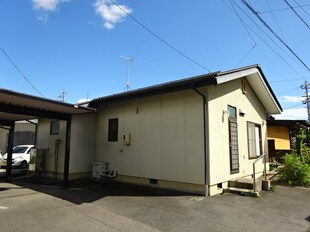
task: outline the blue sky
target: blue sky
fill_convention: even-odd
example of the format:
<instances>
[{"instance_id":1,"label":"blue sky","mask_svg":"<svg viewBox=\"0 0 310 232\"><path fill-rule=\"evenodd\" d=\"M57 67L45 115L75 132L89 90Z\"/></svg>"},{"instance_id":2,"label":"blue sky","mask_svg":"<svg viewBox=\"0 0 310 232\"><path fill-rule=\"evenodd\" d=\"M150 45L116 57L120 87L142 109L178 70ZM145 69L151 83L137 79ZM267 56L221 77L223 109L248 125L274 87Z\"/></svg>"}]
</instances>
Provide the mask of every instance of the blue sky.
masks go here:
<instances>
[{"instance_id":1,"label":"blue sky","mask_svg":"<svg viewBox=\"0 0 310 232\"><path fill-rule=\"evenodd\" d=\"M134 1L124 0L115 1L124 11L108 0L0 0L0 46L35 87L47 98L56 99L64 89L68 93L67 102L74 103L81 99L98 97L124 91L126 80L126 61L119 56L134 57L134 62L130 63L130 87L133 89L207 73L211 71L223 71L253 64L260 64L270 84L285 110L282 117L307 119L305 107L301 102L304 91L299 87L306 81L310 81L310 73L266 28L240 0L195 0L191 1L161 0ZM284 0L246 0L258 14L274 31L298 56L310 68L310 4L309 0L287 0L294 8L304 22L292 11ZM34 95L41 96L20 74L1 50L0 52L0 87ZM178 53L153 35L150 31L194 61L193 62ZM149 31L142 27L142 23Z\"/></svg>"}]
</instances>

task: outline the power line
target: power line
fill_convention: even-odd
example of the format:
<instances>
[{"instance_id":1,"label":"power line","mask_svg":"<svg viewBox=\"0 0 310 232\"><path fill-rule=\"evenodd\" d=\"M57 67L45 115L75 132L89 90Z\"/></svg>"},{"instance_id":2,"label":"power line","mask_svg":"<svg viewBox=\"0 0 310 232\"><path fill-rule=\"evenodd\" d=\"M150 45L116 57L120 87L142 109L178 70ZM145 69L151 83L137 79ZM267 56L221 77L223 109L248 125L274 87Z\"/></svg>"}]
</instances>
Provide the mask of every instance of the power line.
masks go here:
<instances>
[{"instance_id":1,"label":"power line","mask_svg":"<svg viewBox=\"0 0 310 232\"><path fill-rule=\"evenodd\" d=\"M256 44L256 43L253 37L247 28L244 21L242 19L238 12L233 4L232 0L229 1L233 9L233 11L241 22L247 33L254 43L254 47ZM225 2L223 3L228 7Z\"/></svg>"},{"instance_id":2,"label":"power line","mask_svg":"<svg viewBox=\"0 0 310 232\"><path fill-rule=\"evenodd\" d=\"M254 39L249 31L246 26L239 14L232 2L232 0L229 1L231 6L232 6L234 12L238 18L241 22L247 33L253 42L255 44L252 47L241 59L234 67L237 67L250 53L256 46L256 43ZM225 2L223 3L228 7Z\"/></svg>"},{"instance_id":3,"label":"power line","mask_svg":"<svg viewBox=\"0 0 310 232\"><path fill-rule=\"evenodd\" d=\"M277 9L266 11L262 11L258 12L258 14L262 14L275 12L287 10L290 10L290 8L279 8L281 9ZM308 4L300 5L298 4L299 5L292 8L302 8L308 6L310 6L310 4Z\"/></svg>"},{"instance_id":4,"label":"power line","mask_svg":"<svg viewBox=\"0 0 310 232\"><path fill-rule=\"evenodd\" d=\"M244 56L235 66L236 68L250 53L255 49L256 45L256 43Z\"/></svg>"},{"instance_id":5,"label":"power line","mask_svg":"<svg viewBox=\"0 0 310 232\"><path fill-rule=\"evenodd\" d=\"M287 0L283 0L291 9L297 16L308 28L309 29L310 29L309 24L308 26L307 22L305 22L303 18L296 12L298 11L294 11L296 10L291 6Z\"/></svg>"},{"instance_id":6,"label":"power line","mask_svg":"<svg viewBox=\"0 0 310 232\"><path fill-rule=\"evenodd\" d=\"M296 0L292 0L299 6L297 7L300 7L302 11L310 17L310 14L305 10L303 6L301 6ZM295 6L294 8L296 8Z\"/></svg>"},{"instance_id":7,"label":"power line","mask_svg":"<svg viewBox=\"0 0 310 232\"><path fill-rule=\"evenodd\" d=\"M43 97L45 97L31 82L21 71L18 67L8 55L2 48L0 48L3 53L12 64L15 68L26 81L30 84L33 89Z\"/></svg>"},{"instance_id":8,"label":"power line","mask_svg":"<svg viewBox=\"0 0 310 232\"><path fill-rule=\"evenodd\" d=\"M179 54L187 59L193 63L210 72L210 69L209 69L203 65L194 60L187 55L182 52L166 41L156 34L143 24L135 18L125 10L113 0L110 0L111 4L112 3L122 11L130 18L134 21L144 29L156 38L166 45Z\"/></svg>"},{"instance_id":9,"label":"power line","mask_svg":"<svg viewBox=\"0 0 310 232\"><path fill-rule=\"evenodd\" d=\"M284 108L284 110L291 109L295 108L302 105L304 103L300 103L289 107Z\"/></svg>"},{"instance_id":10,"label":"power line","mask_svg":"<svg viewBox=\"0 0 310 232\"><path fill-rule=\"evenodd\" d=\"M275 21L278 28L283 38L284 38L284 35L276 18L273 12L271 12L272 16L274 20ZM271 11L271 6L270 8L269 0L266 0L268 7L270 10Z\"/></svg>"},{"instance_id":11,"label":"power line","mask_svg":"<svg viewBox=\"0 0 310 232\"><path fill-rule=\"evenodd\" d=\"M244 5L258 18L261 22L283 45L299 60L310 73L310 69L298 55L282 40L273 30L259 15L258 12L253 9L245 0L241 0Z\"/></svg>"},{"instance_id":12,"label":"power line","mask_svg":"<svg viewBox=\"0 0 310 232\"><path fill-rule=\"evenodd\" d=\"M269 83L283 82L288 82L297 80L301 80L298 78L299 79L295 78L297 79L289 79L281 80L269 81Z\"/></svg>"},{"instance_id":13,"label":"power line","mask_svg":"<svg viewBox=\"0 0 310 232\"><path fill-rule=\"evenodd\" d=\"M243 20L242 20L236 9L234 10L230 9L224 1L224 4L235 14L236 14L239 19L241 19L241 22L248 28L262 41L285 63L289 67L299 76L304 79L306 79L292 67L290 63L285 60L282 55L279 54L266 40L262 38L260 34L259 34L248 24ZM231 0L239 9L241 11L252 21L252 23L258 27L273 43L287 55L289 56L289 54L270 37L253 19L233 0ZM254 43L255 41L252 36L250 37L253 39ZM293 61L297 62L296 60ZM248 34L251 35L251 33ZM299 65L301 64L299 63L298 63ZM268 56L267 57L268 59Z\"/></svg>"}]
</instances>

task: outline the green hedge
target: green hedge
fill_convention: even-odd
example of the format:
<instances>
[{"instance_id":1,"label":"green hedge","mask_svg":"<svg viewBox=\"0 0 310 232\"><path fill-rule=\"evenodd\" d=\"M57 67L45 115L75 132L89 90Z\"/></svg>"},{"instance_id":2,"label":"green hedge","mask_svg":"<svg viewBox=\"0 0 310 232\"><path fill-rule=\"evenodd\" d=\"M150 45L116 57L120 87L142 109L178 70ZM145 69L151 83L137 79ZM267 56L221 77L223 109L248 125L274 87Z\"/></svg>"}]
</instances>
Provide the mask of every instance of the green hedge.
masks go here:
<instances>
[{"instance_id":1,"label":"green hedge","mask_svg":"<svg viewBox=\"0 0 310 232\"><path fill-rule=\"evenodd\" d=\"M286 154L283 159L284 159L284 168L282 173L280 177L280 180L288 182L292 182L295 186L296 185L310 186L310 164L309 153L299 157L295 154Z\"/></svg>"}]
</instances>

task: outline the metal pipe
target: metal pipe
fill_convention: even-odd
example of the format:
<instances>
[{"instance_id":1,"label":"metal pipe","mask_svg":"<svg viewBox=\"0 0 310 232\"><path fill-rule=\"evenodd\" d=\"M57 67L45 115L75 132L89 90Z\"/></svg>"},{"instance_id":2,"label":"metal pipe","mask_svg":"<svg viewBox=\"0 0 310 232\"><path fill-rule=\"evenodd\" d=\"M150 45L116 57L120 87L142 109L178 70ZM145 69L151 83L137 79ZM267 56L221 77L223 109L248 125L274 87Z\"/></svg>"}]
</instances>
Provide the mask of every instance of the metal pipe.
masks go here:
<instances>
[{"instance_id":1,"label":"metal pipe","mask_svg":"<svg viewBox=\"0 0 310 232\"><path fill-rule=\"evenodd\" d=\"M263 158L264 158L263 163L264 161L264 168L263 175L265 175L265 180L267 180L266 177L267 179L266 170L266 154L264 154L262 155L253 162L253 190L255 193L256 185L256 175L255 164L260 160Z\"/></svg>"},{"instance_id":2,"label":"metal pipe","mask_svg":"<svg viewBox=\"0 0 310 232\"><path fill-rule=\"evenodd\" d=\"M71 121L72 117L71 115L67 117L66 124L66 133L65 150L64 168L63 185L63 187L66 188L68 187L69 175L69 171L70 153L70 147L71 129Z\"/></svg>"},{"instance_id":3,"label":"metal pipe","mask_svg":"<svg viewBox=\"0 0 310 232\"><path fill-rule=\"evenodd\" d=\"M266 163L266 155L264 155L264 173L265 181L267 181L267 176Z\"/></svg>"},{"instance_id":4,"label":"metal pipe","mask_svg":"<svg viewBox=\"0 0 310 232\"><path fill-rule=\"evenodd\" d=\"M255 167L255 163L253 163L253 191L256 192L255 189L256 191L256 174Z\"/></svg>"},{"instance_id":5,"label":"metal pipe","mask_svg":"<svg viewBox=\"0 0 310 232\"><path fill-rule=\"evenodd\" d=\"M208 158L207 153L207 138L206 127L207 129L206 122L206 96L202 93L199 91L193 86L192 88L196 93L202 97L203 101L203 125L204 143L204 171L205 185L207 185L209 181L207 181L207 162Z\"/></svg>"},{"instance_id":6,"label":"metal pipe","mask_svg":"<svg viewBox=\"0 0 310 232\"><path fill-rule=\"evenodd\" d=\"M10 183L11 182L12 172L12 159L13 149L14 139L15 121L11 122L9 133L8 140L7 156L6 173L6 179L5 177L6 182Z\"/></svg>"},{"instance_id":7,"label":"metal pipe","mask_svg":"<svg viewBox=\"0 0 310 232\"><path fill-rule=\"evenodd\" d=\"M58 161L59 151L61 140L59 139L58 138L55 142L55 152L54 167L54 177L55 181L57 179L58 169Z\"/></svg>"}]
</instances>

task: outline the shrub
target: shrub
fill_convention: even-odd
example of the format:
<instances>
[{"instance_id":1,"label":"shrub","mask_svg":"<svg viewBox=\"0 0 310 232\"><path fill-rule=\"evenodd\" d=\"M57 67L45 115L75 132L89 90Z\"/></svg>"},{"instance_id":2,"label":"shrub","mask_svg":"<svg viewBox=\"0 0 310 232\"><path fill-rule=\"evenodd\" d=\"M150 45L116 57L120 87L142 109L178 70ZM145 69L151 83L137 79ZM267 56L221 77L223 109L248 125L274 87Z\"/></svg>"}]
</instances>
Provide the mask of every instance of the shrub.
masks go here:
<instances>
[{"instance_id":1,"label":"shrub","mask_svg":"<svg viewBox=\"0 0 310 232\"><path fill-rule=\"evenodd\" d=\"M308 147L303 145L301 152L301 157L304 162L310 165L310 148Z\"/></svg>"},{"instance_id":2,"label":"shrub","mask_svg":"<svg viewBox=\"0 0 310 232\"><path fill-rule=\"evenodd\" d=\"M286 182L290 181L295 185L306 185L304 186L310 185L310 164L306 163L304 159L293 154L286 154L284 157L284 168L282 173L280 177L281 180Z\"/></svg>"}]
</instances>

